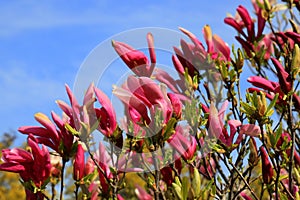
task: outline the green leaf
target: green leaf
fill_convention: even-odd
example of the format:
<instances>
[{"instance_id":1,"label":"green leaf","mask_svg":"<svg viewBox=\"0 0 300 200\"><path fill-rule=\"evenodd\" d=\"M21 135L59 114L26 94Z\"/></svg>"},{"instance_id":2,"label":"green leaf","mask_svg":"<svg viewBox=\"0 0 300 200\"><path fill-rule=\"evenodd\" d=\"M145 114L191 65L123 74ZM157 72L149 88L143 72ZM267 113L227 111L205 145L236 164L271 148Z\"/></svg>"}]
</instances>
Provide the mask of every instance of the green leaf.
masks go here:
<instances>
[{"instance_id":1,"label":"green leaf","mask_svg":"<svg viewBox=\"0 0 300 200\"><path fill-rule=\"evenodd\" d=\"M164 136L164 141L168 140L170 137L170 136L174 134L174 127L177 121L175 118L171 118L171 121L170 119L165 129L164 135L163 138Z\"/></svg>"},{"instance_id":2,"label":"green leaf","mask_svg":"<svg viewBox=\"0 0 300 200\"><path fill-rule=\"evenodd\" d=\"M182 196L181 190L181 186L177 185L176 183L172 183L172 187L174 191L174 192L176 195L178 199L182 200L183 199Z\"/></svg>"},{"instance_id":3,"label":"green leaf","mask_svg":"<svg viewBox=\"0 0 300 200\"><path fill-rule=\"evenodd\" d=\"M242 107L242 111L246 114L250 116L253 115L256 109L255 107L248 104L249 103L241 102Z\"/></svg>"},{"instance_id":4,"label":"green leaf","mask_svg":"<svg viewBox=\"0 0 300 200\"><path fill-rule=\"evenodd\" d=\"M273 107L274 107L277 101L279 95L277 92L273 99L270 103L267 108L266 115L266 117L272 116L267 114L269 113L270 115L269 111L271 110L272 112L271 114L273 114Z\"/></svg>"},{"instance_id":5,"label":"green leaf","mask_svg":"<svg viewBox=\"0 0 300 200\"><path fill-rule=\"evenodd\" d=\"M66 130L67 130L73 135L79 137L80 133L76 130L70 125L67 123L65 125Z\"/></svg>"},{"instance_id":6,"label":"green leaf","mask_svg":"<svg viewBox=\"0 0 300 200\"><path fill-rule=\"evenodd\" d=\"M182 199L185 200L187 199L189 190L188 191L189 185L189 178L187 177L183 177L182 182Z\"/></svg>"},{"instance_id":7,"label":"green leaf","mask_svg":"<svg viewBox=\"0 0 300 200\"><path fill-rule=\"evenodd\" d=\"M193 175L192 186L194 193L194 194L197 199L200 195L200 191L201 181L199 172L197 168L195 166L193 170L194 171Z\"/></svg>"},{"instance_id":8,"label":"green leaf","mask_svg":"<svg viewBox=\"0 0 300 200\"><path fill-rule=\"evenodd\" d=\"M280 123L280 124L276 131L275 132L275 139L273 147L275 147L283 131L282 128L282 123Z\"/></svg>"}]
</instances>

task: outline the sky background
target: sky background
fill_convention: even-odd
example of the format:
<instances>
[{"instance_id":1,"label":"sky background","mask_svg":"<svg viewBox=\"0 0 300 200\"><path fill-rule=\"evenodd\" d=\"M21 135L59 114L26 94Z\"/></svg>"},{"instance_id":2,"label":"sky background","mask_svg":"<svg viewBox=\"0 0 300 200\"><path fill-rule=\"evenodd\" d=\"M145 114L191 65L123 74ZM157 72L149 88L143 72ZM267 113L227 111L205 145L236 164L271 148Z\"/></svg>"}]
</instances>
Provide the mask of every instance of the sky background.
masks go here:
<instances>
[{"instance_id":1,"label":"sky background","mask_svg":"<svg viewBox=\"0 0 300 200\"><path fill-rule=\"evenodd\" d=\"M215 34L219 34L230 46L234 41L235 31L222 22L227 13L235 14L235 10L240 3L251 9L250 1L234 0L221 0L215 1L201 0L184 2L180 1L114 1L59 1L51 0L37 1L26 0L12 1L0 1L0 106L0 134L17 130L19 126L30 125L37 125L34 119L34 113L41 112L50 115L51 109L61 114L54 100L61 99L67 101L64 85L68 84L72 89L77 74L83 61L98 44L121 32L136 28L151 27L161 27L176 30L181 26L196 34L203 42L202 29L205 24L209 24ZM111 92L111 87L106 84L99 87L107 93ZM126 69L125 65L120 62L117 67L121 69ZM19 137L19 142L25 141L25 137Z\"/></svg>"}]
</instances>

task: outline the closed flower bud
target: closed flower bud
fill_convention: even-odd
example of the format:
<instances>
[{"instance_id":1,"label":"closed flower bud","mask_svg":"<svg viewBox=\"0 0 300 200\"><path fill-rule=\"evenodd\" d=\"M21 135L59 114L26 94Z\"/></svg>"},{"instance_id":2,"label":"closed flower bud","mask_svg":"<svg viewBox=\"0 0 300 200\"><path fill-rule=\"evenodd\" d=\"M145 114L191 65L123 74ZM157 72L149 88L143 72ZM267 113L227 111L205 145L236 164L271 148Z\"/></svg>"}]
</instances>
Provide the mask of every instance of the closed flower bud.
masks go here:
<instances>
[{"instance_id":1,"label":"closed flower bud","mask_svg":"<svg viewBox=\"0 0 300 200\"><path fill-rule=\"evenodd\" d=\"M269 184L271 183L273 175L273 169L268 157L268 155L264 147L262 146L261 145L260 150L262 162L262 171L263 179L264 183Z\"/></svg>"}]
</instances>

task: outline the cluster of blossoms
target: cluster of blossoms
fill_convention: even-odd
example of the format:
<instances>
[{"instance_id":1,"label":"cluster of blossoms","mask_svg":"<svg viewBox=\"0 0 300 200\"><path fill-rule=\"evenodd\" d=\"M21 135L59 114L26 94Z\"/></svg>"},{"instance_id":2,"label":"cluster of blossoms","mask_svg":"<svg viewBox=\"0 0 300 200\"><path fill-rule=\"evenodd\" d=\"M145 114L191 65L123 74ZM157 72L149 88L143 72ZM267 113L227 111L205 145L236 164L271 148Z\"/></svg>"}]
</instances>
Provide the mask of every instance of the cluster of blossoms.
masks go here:
<instances>
[{"instance_id":1,"label":"cluster of blossoms","mask_svg":"<svg viewBox=\"0 0 300 200\"><path fill-rule=\"evenodd\" d=\"M45 114L37 113L35 118L42 126L24 126L19 128L19 132L28 135L28 150L16 148L2 150L2 162L0 170L18 173L25 188L27 199L41 199L48 198L47 187L51 181L53 192L56 183L61 182L60 200L62 199L64 186L65 167L71 161L76 199L128 199L134 196L140 199L207 199L211 197L234 199L238 197L246 200L263 198L268 195L277 199L299 199L300 172L299 135L300 98L297 88L299 84L300 60L300 36L297 21L290 20L293 30L276 31L271 22L272 16L278 11L276 2L266 0L258 1L252 0L257 21L253 20L245 7L239 5L236 17L226 17L224 21L238 32L236 39L241 45L241 49L231 51L228 45L206 25L203 29L205 45L192 33L183 28L179 28L191 41L180 40L180 48L174 46L173 64L178 74L178 78L171 77L168 72L158 68L153 34L147 33L149 59L144 53L122 42L113 41L112 45L116 52L132 72L122 85L113 87L113 93L124 104L124 117L118 122L115 109L107 95L92 83L86 91L81 105L67 85L66 90L70 103L59 100L56 102L63 113L61 117L52 111L50 120ZM254 86L241 91L241 76L246 62L251 64L251 70L255 70L255 76L251 76L246 80ZM104 140L99 142L97 151L91 151L93 134L102 133ZM132 171L144 185L133 184L128 177ZM299 11L299 1L287 1L287 6ZM268 22L271 27L272 33L264 33ZM61 159L57 162L52 162L50 154ZM268 79L271 75L277 77L278 83ZM274 117L280 117L279 121L274 121ZM133 187L133 192L127 189ZM241 97L245 93L246 98Z\"/></svg>"}]
</instances>

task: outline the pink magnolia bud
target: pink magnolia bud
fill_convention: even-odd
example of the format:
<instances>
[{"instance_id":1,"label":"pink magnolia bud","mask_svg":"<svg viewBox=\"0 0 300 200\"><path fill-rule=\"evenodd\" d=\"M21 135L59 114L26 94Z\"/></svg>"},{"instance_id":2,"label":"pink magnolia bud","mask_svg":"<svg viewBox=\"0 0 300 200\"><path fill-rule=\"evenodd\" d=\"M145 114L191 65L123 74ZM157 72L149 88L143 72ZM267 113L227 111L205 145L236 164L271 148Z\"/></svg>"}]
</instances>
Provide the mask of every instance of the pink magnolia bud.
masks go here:
<instances>
[{"instance_id":1,"label":"pink magnolia bud","mask_svg":"<svg viewBox=\"0 0 300 200\"><path fill-rule=\"evenodd\" d=\"M260 148L262 163L262 171L263 179L264 183L268 184L271 183L273 175L273 169L268 157L269 157L264 147L262 145Z\"/></svg>"},{"instance_id":2,"label":"pink magnolia bud","mask_svg":"<svg viewBox=\"0 0 300 200\"><path fill-rule=\"evenodd\" d=\"M173 55L172 56L172 61L175 68L180 75L184 75L185 70L184 69L184 68L179 60L177 56Z\"/></svg>"},{"instance_id":3,"label":"pink magnolia bud","mask_svg":"<svg viewBox=\"0 0 300 200\"><path fill-rule=\"evenodd\" d=\"M73 168L73 179L77 181L81 180L84 176L85 165L84 150L81 144L78 144L77 151L74 161Z\"/></svg>"},{"instance_id":4,"label":"pink magnolia bud","mask_svg":"<svg viewBox=\"0 0 300 200\"><path fill-rule=\"evenodd\" d=\"M224 19L224 23L229 25L231 26L238 31L238 33L242 34L245 38L246 36L242 29L244 28L233 18L231 17L227 17Z\"/></svg>"},{"instance_id":5,"label":"pink magnolia bud","mask_svg":"<svg viewBox=\"0 0 300 200\"><path fill-rule=\"evenodd\" d=\"M247 29L248 35L248 39L250 39L251 40L254 36L255 32L254 34L254 24L249 14L249 13L246 8L240 5L239 7L238 5L237 11L242 19Z\"/></svg>"},{"instance_id":6,"label":"pink magnolia bud","mask_svg":"<svg viewBox=\"0 0 300 200\"><path fill-rule=\"evenodd\" d=\"M276 69L279 82L283 92L286 94L290 91L291 91L292 87L291 82L291 78L288 73L287 73L282 65L277 59L273 58L271 58L271 60L273 63Z\"/></svg>"},{"instance_id":7,"label":"pink magnolia bud","mask_svg":"<svg viewBox=\"0 0 300 200\"><path fill-rule=\"evenodd\" d=\"M274 91L275 89L276 83L273 82L259 76L252 76L248 78L247 81L251 83L255 86L269 91Z\"/></svg>"},{"instance_id":8,"label":"pink magnolia bud","mask_svg":"<svg viewBox=\"0 0 300 200\"><path fill-rule=\"evenodd\" d=\"M149 62L148 59L144 53L135 49L128 45L124 43L116 41L113 41L112 44L115 50L128 67L136 74L139 76L147 75L145 74L144 73L144 69L148 66Z\"/></svg>"},{"instance_id":9,"label":"pink magnolia bud","mask_svg":"<svg viewBox=\"0 0 300 200\"><path fill-rule=\"evenodd\" d=\"M154 48L154 42L153 35L150 33L148 33L147 36L148 48L150 56L150 59L151 63L155 64L156 62L156 56Z\"/></svg>"}]
</instances>

